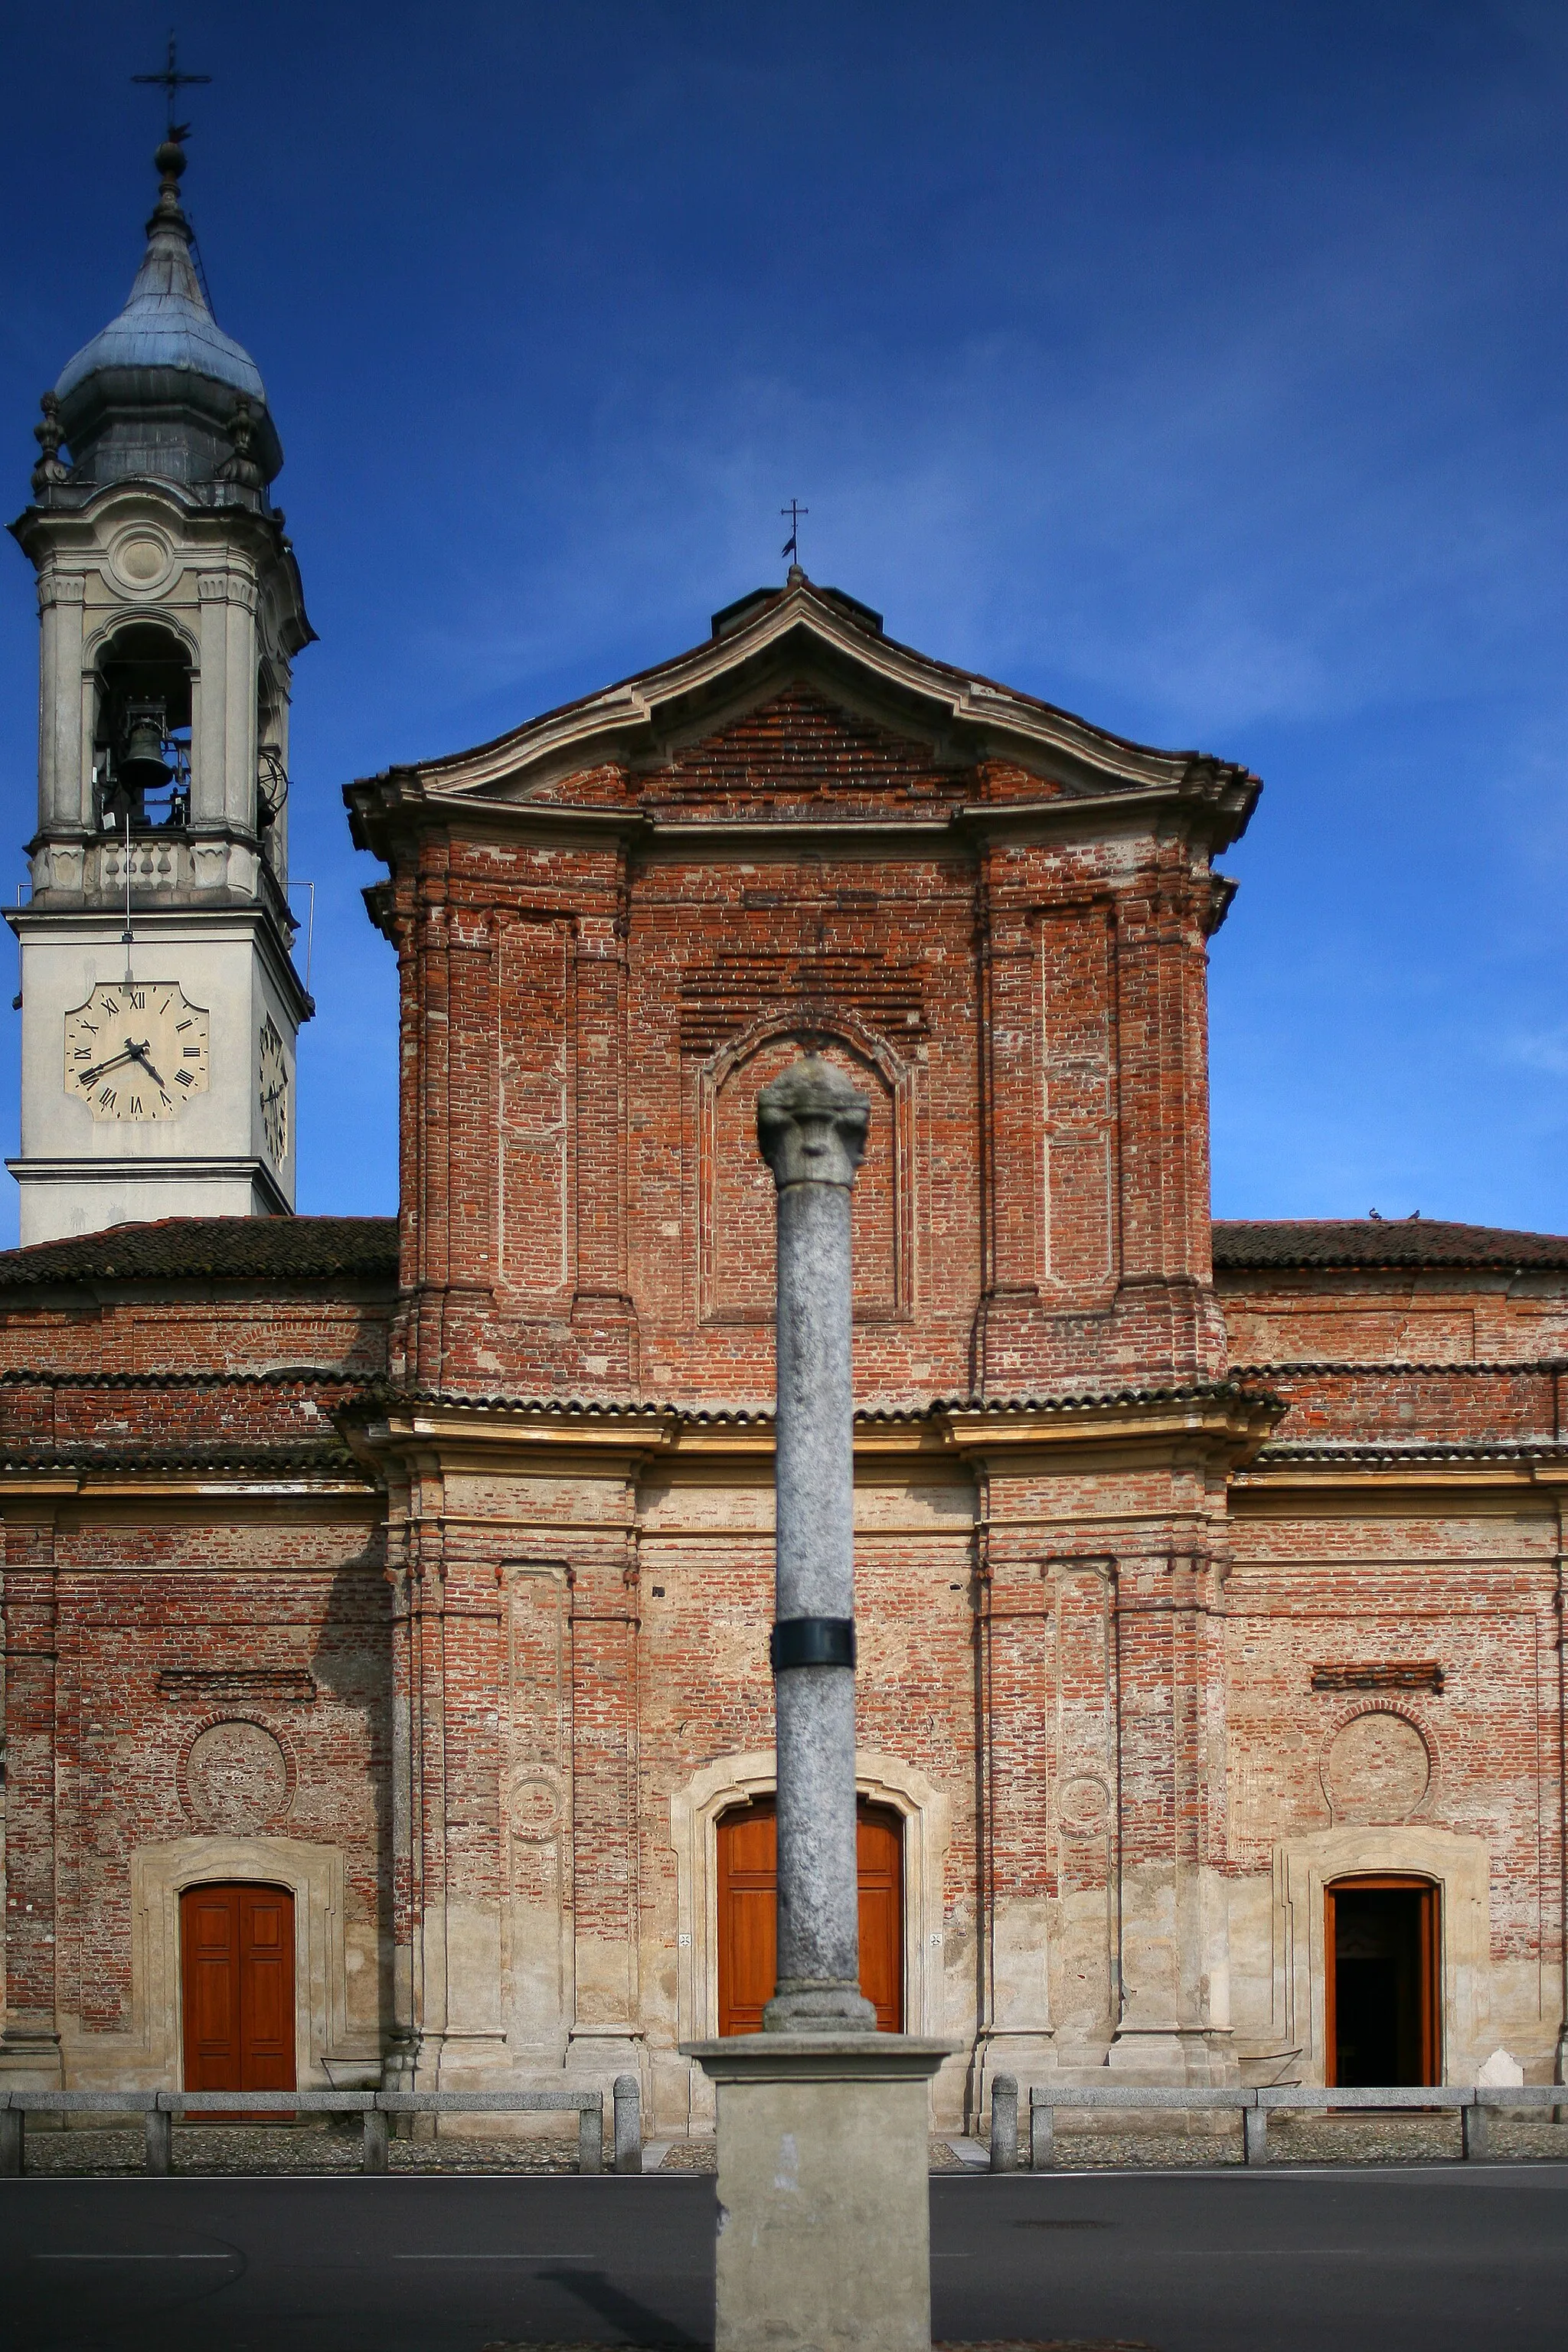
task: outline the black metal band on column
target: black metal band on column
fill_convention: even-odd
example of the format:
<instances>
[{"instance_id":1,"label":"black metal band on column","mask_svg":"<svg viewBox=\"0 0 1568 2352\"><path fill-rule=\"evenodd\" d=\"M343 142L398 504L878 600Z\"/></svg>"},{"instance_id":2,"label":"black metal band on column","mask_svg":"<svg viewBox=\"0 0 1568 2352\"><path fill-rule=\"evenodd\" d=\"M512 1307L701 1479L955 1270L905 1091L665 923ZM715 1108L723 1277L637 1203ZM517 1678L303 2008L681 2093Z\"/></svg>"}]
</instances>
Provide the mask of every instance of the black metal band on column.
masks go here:
<instances>
[{"instance_id":1,"label":"black metal band on column","mask_svg":"<svg viewBox=\"0 0 1568 2352\"><path fill-rule=\"evenodd\" d=\"M770 1664L774 1675L784 1669L804 1666L855 1667L857 1657L855 1621L851 1618L801 1617L781 1621L773 1626L770 1641Z\"/></svg>"}]
</instances>

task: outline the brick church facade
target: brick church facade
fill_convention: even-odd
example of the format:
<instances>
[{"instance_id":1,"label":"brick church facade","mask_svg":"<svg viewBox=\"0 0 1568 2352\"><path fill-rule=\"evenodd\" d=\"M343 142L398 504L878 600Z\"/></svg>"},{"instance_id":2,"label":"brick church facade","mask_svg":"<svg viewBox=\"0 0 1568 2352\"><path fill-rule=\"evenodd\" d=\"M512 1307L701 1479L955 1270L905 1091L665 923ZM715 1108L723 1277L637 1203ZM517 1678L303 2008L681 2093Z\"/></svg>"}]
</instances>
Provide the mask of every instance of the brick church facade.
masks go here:
<instances>
[{"instance_id":1,"label":"brick church facade","mask_svg":"<svg viewBox=\"0 0 1568 2352\"><path fill-rule=\"evenodd\" d=\"M797 572L722 613L697 648L474 751L352 785L350 824L387 874L367 896L400 986L401 1205L396 1221L290 1215L281 1147L262 1214L147 1214L0 1255L0 1482L5 1646L5 2079L33 2084L240 2086L192 2004L202 1967L271 1968L285 2010L258 2084L557 2085L637 2069L656 2130L698 2128L710 2111L680 2047L747 2014L772 1784L771 1182L753 1141L756 1093L809 1040L872 1097L870 1140L855 1202L859 1781L883 2020L956 2044L934 2090L940 2123L980 2117L993 2073L1167 2083L1468 2079L1500 2047L1538 2080L1560 2072L1563 2003L1563 1371L1568 1365L1568 1240L1433 1223L1210 1223L1206 962L1233 887L1215 865L1248 823L1258 782L1220 760L1152 751L895 642L866 606ZM75 646L120 625L107 488L59 469L16 529L47 582L68 519L113 609ZM36 928L86 919L92 889L67 862L35 866ZM174 955L189 903L143 868L138 920ZM138 464L138 513L201 504ZM193 778L200 762L203 643L192 635ZM265 487L250 562L266 623Z\"/></svg>"}]
</instances>

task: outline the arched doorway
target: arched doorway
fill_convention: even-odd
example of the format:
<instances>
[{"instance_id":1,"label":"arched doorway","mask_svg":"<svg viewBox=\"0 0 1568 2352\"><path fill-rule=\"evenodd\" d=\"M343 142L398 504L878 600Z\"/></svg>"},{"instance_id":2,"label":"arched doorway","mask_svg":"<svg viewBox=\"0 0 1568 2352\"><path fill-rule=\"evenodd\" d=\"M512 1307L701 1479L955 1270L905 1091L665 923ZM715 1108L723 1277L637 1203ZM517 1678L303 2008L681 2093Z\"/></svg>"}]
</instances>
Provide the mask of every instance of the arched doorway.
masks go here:
<instances>
[{"instance_id":1,"label":"arched doorway","mask_svg":"<svg viewBox=\"0 0 1568 2352\"><path fill-rule=\"evenodd\" d=\"M181 1896L182 2007L184 2088L207 2091L258 2091L295 2089L295 1933L293 1894L276 1885L226 1883L191 1887Z\"/></svg>"},{"instance_id":2,"label":"arched doorway","mask_svg":"<svg viewBox=\"0 0 1568 2352\"><path fill-rule=\"evenodd\" d=\"M1332 2086L1434 2085L1441 2081L1440 1908L1436 1885L1416 1875L1369 1874L1338 1879L1325 1889L1325 2082Z\"/></svg>"},{"instance_id":3,"label":"arched doorway","mask_svg":"<svg viewBox=\"0 0 1568 2352\"><path fill-rule=\"evenodd\" d=\"M721 1815L717 1824L719 2033L723 2036L761 2031L763 2008L774 1990L776 1969L776 1809L771 1794ZM902 1817L895 1809L863 1799L858 1801L858 1864L861 1990L876 2008L879 2032L903 2031L903 1916Z\"/></svg>"}]
</instances>

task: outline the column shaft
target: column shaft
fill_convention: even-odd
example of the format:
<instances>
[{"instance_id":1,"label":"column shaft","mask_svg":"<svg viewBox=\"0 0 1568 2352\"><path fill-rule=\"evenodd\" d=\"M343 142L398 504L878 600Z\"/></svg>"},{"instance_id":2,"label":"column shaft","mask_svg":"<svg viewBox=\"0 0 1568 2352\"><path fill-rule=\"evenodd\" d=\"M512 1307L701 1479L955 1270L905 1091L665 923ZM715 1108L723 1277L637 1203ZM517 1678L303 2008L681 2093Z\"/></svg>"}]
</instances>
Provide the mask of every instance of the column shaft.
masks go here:
<instances>
[{"instance_id":1,"label":"column shaft","mask_svg":"<svg viewBox=\"0 0 1568 2352\"><path fill-rule=\"evenodd\" d=\"M778 1329L776 1619L853 1618L853 1476L850 1370L850 1192L847 1186L807 1182L789 1185L778 1194ZM775 1676L778 1758L778 1990L858 1983L854 1669L847 1664L780 1666Z\"/></svg>"}]
</instances>

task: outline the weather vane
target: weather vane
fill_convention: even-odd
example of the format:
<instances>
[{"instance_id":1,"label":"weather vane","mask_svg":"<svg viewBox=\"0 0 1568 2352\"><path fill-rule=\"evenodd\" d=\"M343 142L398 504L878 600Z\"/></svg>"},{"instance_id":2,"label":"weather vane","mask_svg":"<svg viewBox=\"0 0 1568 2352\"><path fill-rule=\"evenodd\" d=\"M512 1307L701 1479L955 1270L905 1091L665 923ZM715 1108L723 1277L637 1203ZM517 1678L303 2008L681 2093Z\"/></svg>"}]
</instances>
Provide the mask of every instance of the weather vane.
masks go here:
<instances>
[{"instance_id":1,"label":"weather vane","mask_svg":"<svg viewBox=\"0 0 1568 2352\"><path fill-rule=\"evenodd\" d=\"M800 517L808 513L809 509L800 505L793 497L788 505L780 509L781 514L791 521L791 532L781 551L784 556L791 558L798 564L798 521Z\"/></svg>"},{"instance_id":2,"label":"weather vane","mask_svg":"<svg viewBox=\"0 0 1568 2352\"><path fill-rule=\"evenodd\" d=\"M179 144L188 134L189 126L177 125L175 120L175 103L178 90L184 87L209 84L212 78L206 74L183 72L178 68L175 37L172 30L169 37L167 61L163 69L157 72L133 75L132 79L134 84L160 86L165 90L167 104L167 140Z\"/></svg>"}]
</instances>

